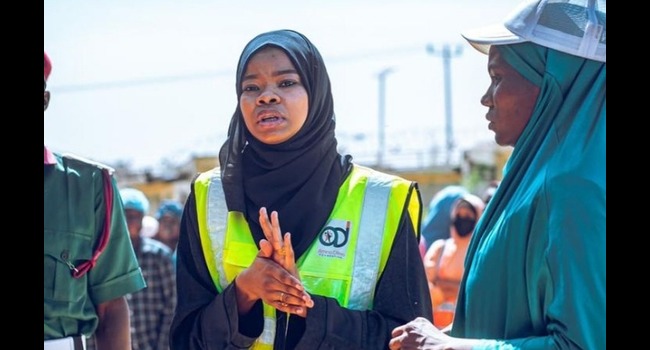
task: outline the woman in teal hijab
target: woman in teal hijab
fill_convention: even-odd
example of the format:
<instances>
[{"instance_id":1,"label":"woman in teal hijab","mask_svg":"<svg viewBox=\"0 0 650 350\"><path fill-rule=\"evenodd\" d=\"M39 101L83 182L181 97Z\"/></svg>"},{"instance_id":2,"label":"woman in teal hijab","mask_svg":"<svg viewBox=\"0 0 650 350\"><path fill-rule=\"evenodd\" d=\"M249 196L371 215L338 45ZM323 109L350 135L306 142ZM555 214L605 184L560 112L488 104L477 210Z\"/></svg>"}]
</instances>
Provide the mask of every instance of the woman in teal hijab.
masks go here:
<instances>
[{"instance_id":1,"label":"woman in teal hijab","mask_svg":"<svg viewBox=\"0 0 650 350\"><path fill-rule=\"evenodd\" d=\"M579 9L588 14L581 19L591 22L583 26L586 38L595 25L600 27L602 36L591 43L593 50L584 52L584 42L574 51L559 39L550 44L536 38L534 30L523 36L516 22L531 27L525 8L505 25L515 39L508 41L478 41L471 35L464 36L480 51L489 50L488 70L492 83L480 102L490 109L485 116L498 144L514 146L514 150L504 169L504 178L477 225L465 262L466 266L459 294L456 315L451 329L439 330L423 319L416 319L394 330L390 349L424 349L442 345L452 349L606 349L606 124L605 8L603 3L593 1L582 7L568 1L556 5L537 0L528 7L542 26L546 10L557 22L563 15L576 22L581 21Z\"/></svg>"}]
</instances>

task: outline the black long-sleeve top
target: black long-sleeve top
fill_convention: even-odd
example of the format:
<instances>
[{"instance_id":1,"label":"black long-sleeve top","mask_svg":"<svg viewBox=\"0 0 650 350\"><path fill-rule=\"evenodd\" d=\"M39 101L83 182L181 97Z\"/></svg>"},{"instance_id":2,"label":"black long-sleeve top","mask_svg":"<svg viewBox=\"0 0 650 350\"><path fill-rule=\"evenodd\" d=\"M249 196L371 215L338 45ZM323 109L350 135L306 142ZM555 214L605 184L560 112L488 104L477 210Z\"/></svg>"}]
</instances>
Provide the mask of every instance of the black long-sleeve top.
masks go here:
<instances>
[{"instance_id":1,"label":"black long-sleeve top","mask_svg":"<svg viewBox=\"0 0 650 350\"><path fill-rule=\"evenodd\" d=\"M427 281L418 247L418 237L415 233L408 211L404 210L392 249L383 273L377 283L372 310L360 311L343 308L334 298L311 294L314 304L313 308L308 309L306 318L294 315L290 316L288 335L284 337L286 314L282 312L277 313L275 349L387 349L392 329L408 322L419 316L432 320L432 311ZM219 294L209 273L200 242L193 183L192 190L188 198L183 215L177 254L177 287L178 301L171 329L170 344L172 350L219 349L244 349L250 347L263 329L263 310L261 300L245 315L238 315L234 281Z\"/></svg>"}]
</instances>

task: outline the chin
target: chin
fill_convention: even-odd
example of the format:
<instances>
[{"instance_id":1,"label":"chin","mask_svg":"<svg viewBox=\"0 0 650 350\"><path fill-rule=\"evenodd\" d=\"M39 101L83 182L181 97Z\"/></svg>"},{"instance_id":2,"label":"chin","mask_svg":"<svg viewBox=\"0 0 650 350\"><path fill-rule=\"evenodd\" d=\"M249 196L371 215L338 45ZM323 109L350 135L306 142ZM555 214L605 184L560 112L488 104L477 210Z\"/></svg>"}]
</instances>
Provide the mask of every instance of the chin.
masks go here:
<instances>
[{"instance_id":1,"label":"chin","mask_svg":"<svg viewBox=\"0 0 650 350\"><path fill-rule=\"evenodd\" d=\"M271 134L258 134L257 136L253 135L257 140L265 144L270 145L274 145L279 144L287 140L283 137L277 135Z\"/></svg>"},{"instance_id":2,"label":"chin","mask_svg":"<svg viewBox=\"0 0 650 350\"><path fill-rule=\"evenodd\" d=\"M495 139L495 141L498 145L503 147L512 146L512 145L497 134L495 133L494 141Z\"/></svg>"}]
</instances>

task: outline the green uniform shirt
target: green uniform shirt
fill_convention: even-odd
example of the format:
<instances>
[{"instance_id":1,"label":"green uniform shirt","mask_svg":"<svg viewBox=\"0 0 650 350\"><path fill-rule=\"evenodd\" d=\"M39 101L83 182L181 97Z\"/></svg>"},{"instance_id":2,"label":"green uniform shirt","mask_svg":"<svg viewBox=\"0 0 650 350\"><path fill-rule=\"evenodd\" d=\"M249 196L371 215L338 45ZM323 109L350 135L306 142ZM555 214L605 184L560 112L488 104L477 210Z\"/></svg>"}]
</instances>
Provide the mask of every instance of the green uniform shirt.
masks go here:
<instances>
[{"instance_id":1,"label":"green uniform shirt","mask_svg":"<svg viewBox=\"0 0 650 350\"><path fill-rule=\"evenodd\" d=\"M141 289L146 285L132 247L127 228L122 205L115 181L112 178L113 204L110 239L105 249L92 269L88 273L77 279L72 277L70 263L76 266L91 258L101 236L105 214L105 207L101 166L77 159L65 157L55 154L55 164L44 164L44 340L53 339L82 334L87 335L93 334L98 324L97 305L110 300Z\"/></svg>"}]
</instances>

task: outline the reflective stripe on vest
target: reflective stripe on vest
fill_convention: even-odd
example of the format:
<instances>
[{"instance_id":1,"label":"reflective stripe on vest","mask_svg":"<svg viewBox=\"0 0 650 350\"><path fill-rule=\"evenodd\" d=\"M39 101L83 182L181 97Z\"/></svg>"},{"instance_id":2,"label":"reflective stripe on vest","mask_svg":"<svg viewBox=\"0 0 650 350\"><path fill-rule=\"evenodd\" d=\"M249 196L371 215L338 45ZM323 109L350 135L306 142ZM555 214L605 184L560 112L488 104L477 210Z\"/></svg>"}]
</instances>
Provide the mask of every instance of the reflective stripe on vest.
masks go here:
<instances>
[{"instance_id":1,"label":"reflective stripe on vest","mask_svg":"<svg viewBox=\"0 0 650 350\"><path fill-rule=\"evenodd\" d=\"M297 262L298 271L307 291L314 294L336 298L342 306L356 310L371 310L377 280L385 267L412 182L355 165L350 175L341 187L331 216L316 240ZM227 212L220 176L219 168L200 175L195 182L195 194L202 246L209 270L215 284L220 292L244 269L251 265L258 251L245 218L238 212ZM275 308L264 303L264 331L253 348L272 348L276 326ZM419 200L410 200L409 211L420 211ZM364 244L362 248L356 249L358 243ZM419 206L412 208L413 203Z\"/></svg>"},{"instance_id":2,"label":"reflective stripe on vest","mask_svg":"<svg viewBox=\"0 0 650 350\"><path fill-rule=\"evenodd\" d=\"M372 244L365 249L356 249L354 263L348 307L355 310L366 310L370 308L370 304L373 298L376 281L378 277L379 262L380 258L382 245L381 244L383 235L388 201L391 189L390 179L382 173L377 173L378 176L369 177L366 187L361 218L359 225L360 232L364 234L362 242L368 242Z\"/></svg>"}]
</instances>

